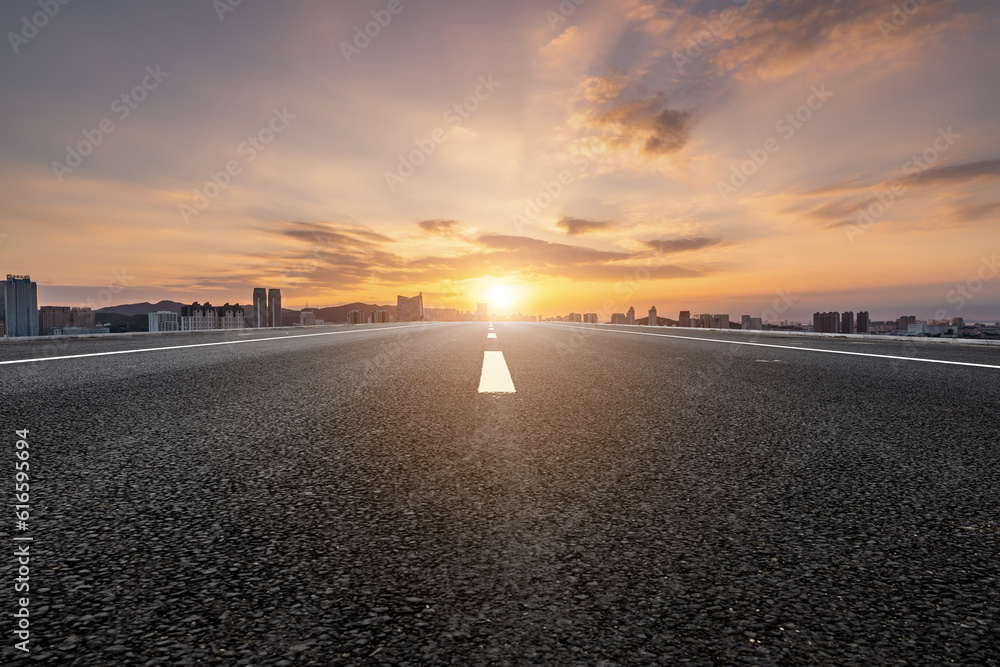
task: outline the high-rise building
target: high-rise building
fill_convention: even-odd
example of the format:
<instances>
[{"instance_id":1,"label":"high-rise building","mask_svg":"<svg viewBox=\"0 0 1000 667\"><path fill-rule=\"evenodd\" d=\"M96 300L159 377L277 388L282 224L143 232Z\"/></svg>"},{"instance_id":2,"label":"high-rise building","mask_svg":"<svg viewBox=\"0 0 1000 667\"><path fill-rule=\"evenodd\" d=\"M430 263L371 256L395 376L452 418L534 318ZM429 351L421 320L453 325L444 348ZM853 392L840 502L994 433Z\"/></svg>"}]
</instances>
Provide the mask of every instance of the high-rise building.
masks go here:
<instances>
[{"instance_id":1,"label":"high-rise building","mask_svg":"<svg viewBox=\"0 0 1000 667\"><path fill-rule=\"evenodd\" d=\"M348 324L355 325L359 325L366 324L367 319L365 311L361 310L353 310L348 312Z\"/></svg>"},{"instance_id":2,"label":"high-rise building","mask_svg":"<svg viewBox=\"0 0 1000 667\"><path fill-rule=\"evenodd\" d=\"M38 326L40 335L53 335L53 329L71 326L70 319L70 307L66 306L41 306L38 312Z\"/></svg>"},{"instance_id":3,"label":"high-rise building","mask_svg":"<svg viewBox=\"0 0 1000 667\"><path fill-rule=\"evenodd\" d=\"M813 320L813 331L821 333L840 333L840 328L842 321L840 313L834 311L824 313L820 312L814 313Z\"/></svg>"},{"instance_id":4,"label":"high-rise building","mask_svg":"<svg viewBox=\"0 0 1000 667\"><path fill-rule=\"evenodd\" d=\"M267 305L268 317L268 324L272 327L278 327L282 326L282 314L280 289L274 288L268 289L268 301Z\"/></svg>"},{"instance_id":5,"label":"high-rise building","mask_svg":"<svg viewBox=\"0 0 1000 667\"><path fill-rule=\"evenodd\" d=\"M239 304L231 305L227 303L221 307L216 309L218 321L218 328L223 329L243 329L246 325L245 308Z\"/></svg>"},{"instance_id":6,"label":"high-rise building","mask_svg":"<svg viewBox=\"0 0 1000 667\"><path fill-rule=\"evenodd\" d=\"M635 308L630 306L626 314L626 324L633 325L635 324Z\"/></svg>"},{"instance_id":7,"label":"high-rise building","mask_svg":"<svg viewBox=\"0 0 1000 667\"><path fill-rule=\"evenodd\" d=\"M902 331L907 331L910 325L916 324L916 316L901 316L897 321L897 330Z\"/></svg>"},{"instance_id":8,"label":"high-rise building","mask_svg":"<svg viewBox=\"0 0 1000 667\"><path fill-rule=\"evenodd\" d=\"M953 327L961 328L965 326L965 322L963 317L954 317L950 320Z\"/></svg>"},{"instance_id":9,"label":"high-rise building","mask_svg":"<svg viewBox=\"0 0 1000 667\"><path fill-rule=\"evenodd\" d=\"M397 311L396 316L398 322L421 321L424 319L422 296L422 291L418 296L412 297L397 296Z\"/></svg>"},{"instance_id":10,"label":"high-rise building","mask_svg":"<svg viewBox=\"0 0 1000 667\"><path fill-rule=\"evenodd\" d=\"M92 329L96 327L95 318L95 314L90 307L72 307L70 310L69 326L87 329Z\"/></svg>"},{"instance_id":11,"label":"high-rise building","mask_svg":"<svg viewBox=\"0 0 1000 667\"><path fill-rule=\"evenodd\" d=\"M748 315L743 315L741 321L741 329L746 330L762 330L762 318L755 318Z\"/></svg>"},{"instance_id":12,"label":"high-rise building","mask_svg":"<svg viewBox=\"0 0 1000 667\"><path fill-rule=\"evenodd\" d=\"M29 276L20 276L8 274L5 282L4 280L0 292L0 312L3 316L6 337L39 336L39 311L37 303L37 284L31 281Z\"/></svg>"},{"instance_id":13,"label":"high-rise building","mask_svg":"<svg viewBox=\"0 0 1000 667\"><path fill-rule=\"evenodd\" d=\"M269 326L267 300L267 292L266 288L260 287L256 287L253 291L253 301L252 305L253 311L253 328L263 328Z\"/></svg>"},{"instance_id":14,"label":"high-rise building","mask_svg":"<svg viewBox=\"0 0 1000 667\"><path fill-rule=\"evenodd\" d=\"M862 334L869 333L870 327L870 322L869 313L866 311L859 311L857 315L857 333Z\"/></svg>"},{"instance_id":15,"label":"high-rise building","mask_svg":"<svg viewBox=\"0 0 1000 667\"><path fill-rule=\"evenodd\" d=\"M840 333L850 334L855 332L855 317L853 311L844 311L841 316L841 320Z\"/></svg>"},{"instance_id":16,"label":"high-rise building","mask_svg":"<svg viewBox=\"0 0 1000 667\"><path fill-rule=\"evenodd\" d=\"M598 313L585 313L583 316L583 322L595 324L599 322Z\"/></svg>"},{"instance_id":17,"label":"high-rise building","mask_svg":"<svg viewBox=\"0 0 1000 667\"><path fill-rule=\"evenodd\" d=\"M148 331L153 332L157 332L180 331L180 323L178 314L172 311L157 311L148 313Z\"/></svg>"},{"instance_id":18,"label":"high-rise building","mask_svg":"<svg viewBox=\"0 0 1000 667\"><path fill-rule=\"evenodd\" d=\"M181 306L180 322L181 331L211 330L219 328L218 316L216 310L207 302L203 305L196 302L190 305Z\"/></svg>"},{"instance_id":19,"label":"high-rise building","mask_svg":"<svg viewBox=\"0 0 1000 667\"><path fill-rule=\"evenodd\" d=\"M698 318L699 326L701 328L712 328L712 314L700 314Z\"/></svg>"},{"instance_id":20,"label":"high-rise building","mask_svg":"<svg viewBox=\"0 0 1000 667\"><path fill-rule=\"evenodd\" d=\"M658 326L658 321L657 312L655 306L651 306L648 316L648 324L651 326Z\"/></svg>"},{"instance_id":21,"label":"high-rise building","mask_svg":"<svg viewBox=\"0 0 1000 667\"><path fill-rule=\"evenodd\" d=\"M306 309L300 311L300 326L311 326L315 325L316 321L315 315L312 310Z\"/></svg>"},{"instance_id":22,"label":"high-rise building","mask_svg":"<svg viewBox=\"0 0 1000 667\"><path fill-rule=\"evenodd\" d=\"M614 313L611 317L611 323L614 324L622 325L627 323L627 319L625 313Z\"/></svg>"},{"instance_id":23,"label":"high-rise building","mask_svg":"<svg viewBox=\"0 0 1000 667\"><path fill-rule=\"evenodd\" d=\"M729 314L715 314L711 316L711 328L722 329L729 329Z\"/></svg>"},{"instance_id":24,"label":"high-rise building","mask_svg":"<svg viewBox=\"0 0 1000 667\"><path fill-rule=\"evenodd\" d=\"M690 311L684 310L685 311L680 311L677 326L682 327L691 327L691 320Z\"/></svg>"},{"instance_id":25,"label":"high-rise building","mask_svg":"<svg viewBox=\"0 0 1000 667\"><path fill-rule=\"evenodd\" d=\"M388 311L384 310L375 310L372 314L372 323L389 323L389 315Z\"/></svg>"}]
</instances>

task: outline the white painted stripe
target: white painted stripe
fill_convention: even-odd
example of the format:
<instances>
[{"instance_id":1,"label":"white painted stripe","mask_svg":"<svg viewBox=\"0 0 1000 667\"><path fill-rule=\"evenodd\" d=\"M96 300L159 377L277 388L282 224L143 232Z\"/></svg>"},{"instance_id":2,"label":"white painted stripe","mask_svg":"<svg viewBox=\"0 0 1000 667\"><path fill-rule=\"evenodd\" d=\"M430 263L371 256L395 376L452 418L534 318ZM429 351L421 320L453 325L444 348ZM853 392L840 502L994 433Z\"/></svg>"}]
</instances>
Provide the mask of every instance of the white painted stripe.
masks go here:
<instances>
[{"instance_id":1,"label":"white painted stripe","mask_svg":"<svg viewBox=\"0 0 1000 667\"><path fill-rule=\"evenodd\" d=\"M503 355L502 351L485 351L479 387L478 392L483 393L515 393L516 391Z\"/></svg>"},{"instance_id":2,"label":"white painted stripe","mask_svg":"<svg viewBox=\"0 0 1000 667\"><path fill-rule=\"evenodd\" d=\"M1000 369L1000 365L986 364L935 359L878 354L816 348L801 347L792 345L783 345L737 341L655 333L607 328L583 327L572 327L576 328L586 328L605 332L662 337L726 344L784 349L854 356L869 357L917 362L941 364L983 368ZM565 325L548 325L552 326L567 326Z\"/></svg>"},{"instance_id":3,"label":"white painted stripe","mask_svg":"<svg viewBox=\"0 0 1000 667\"><path fill-rule=\"evenodd\" d=\"M170 346L112 351L59 356L0 361L0 365L4 365L48 361L138 353L213 346L242 344L278 340L284 341L297 338L355 333L361 333L377 331L396 330L408 328L429 326L425 324L419 325L409 325L398 327L383 327L375 329L370 328L308 334L289 335L228 341Z\"/></svg>"},{"instance_id":4,"label":"white painted stripe","mask_svg":"<svg viewBox=\"0 0 1000 667\"><path fill-rule=\"evenodd\" d=\"M497 337L495 333L489 332L487 338L490 339L496 339Z\"/></svg>"}]
</instances>

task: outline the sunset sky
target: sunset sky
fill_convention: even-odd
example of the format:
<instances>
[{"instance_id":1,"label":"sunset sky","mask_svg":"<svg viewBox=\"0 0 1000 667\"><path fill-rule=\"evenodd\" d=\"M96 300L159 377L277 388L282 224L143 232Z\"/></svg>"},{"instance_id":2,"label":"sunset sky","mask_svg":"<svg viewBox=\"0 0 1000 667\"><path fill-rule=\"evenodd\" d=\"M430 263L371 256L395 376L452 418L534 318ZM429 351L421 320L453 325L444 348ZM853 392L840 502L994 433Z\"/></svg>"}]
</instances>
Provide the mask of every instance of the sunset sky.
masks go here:
<instances>
[{"instance_id":1,"label":"sunset sky","mask_svg":"<svg viewBox=\"0 0 1000 667\"><path fill-rule=\"evenodd\" d=\"M285 307L325 306L357 301L395 303L396 294L425 293L425 305L470 310L497 285L510 287L509 310L544 315L658 309L661 316L676 317L679 309L758 315L780 302L779 319L808 319L815 310L870 310L873 318L956 316L994 320L1000 317L1000 118L1000 14L997 2L853 0L728 1L518 0L295 2L69 2L33 30L39 2L16 0L1 6L3 119L0 129L0 273L29 274L39 285L39 305L111 304L163 300L249 303L253 286L281 287Z\"/></svg>"}]
</instances>

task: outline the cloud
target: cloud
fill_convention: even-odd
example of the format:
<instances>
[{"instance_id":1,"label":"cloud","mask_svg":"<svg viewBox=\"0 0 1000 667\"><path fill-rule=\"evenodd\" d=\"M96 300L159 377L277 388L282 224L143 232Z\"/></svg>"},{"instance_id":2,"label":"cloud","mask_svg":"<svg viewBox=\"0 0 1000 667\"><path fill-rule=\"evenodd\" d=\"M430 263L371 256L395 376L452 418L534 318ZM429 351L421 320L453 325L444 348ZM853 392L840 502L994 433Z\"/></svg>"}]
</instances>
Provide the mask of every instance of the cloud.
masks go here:
<instances>
[{"instance_id":1,"label":"cloud","mask_svg":"<svg viewBox=\"0 0 1000 667\"><path fill-rule=\"evenodd\" d=\"M976 180L982 178L996 177L1000 176L1000 159L995 160L985 160L969 163L932 168L920 174L919 181L926 183Z\"/></svg>"},{"instance_id":2,"label":"cloud","mask_svg":"<svg viewBox=\"0 0 1000 667\"><path fill-rule=\"evenodd\" d=\"M644 245L659 254L668 254L686 252L697 250L721 244L723 240L716 238L693 237L667 240L653 240L643 241Z\"/></svg>"},{"instance_id":3,"label":"cloud","mask_svg":"<svg viewBox=\"0 0 1000 667\"><path fill-rule=\"evenodd\" d=\"M638 149L641 154L649 158L664 156L681 150L689 141L693 124L693 112L669 108L666 96L660 94L632 101L617 100L594 110L589 114L590 128L601 130L610 135L609 145L622 149Z\"/></svg>"},{"instance_id":4,"label":"cloud","mask_svg":"<svg viewBox=\"0 0 1000 667\"><path fill-rule=\"evenodd\" d=\"M394 241L386 237L371 240L365 236L363 227L291 221L270 232L299 243L299 247L254 256L257 265L245 270L246 275L279 276L297 286L342 290L375 285L428 285L444 280L476 279L488 275L508 275L527 280L540 277L565 278L578 281L591 280L620 280L641 267L630 262L651 256L648 252L621 252L546 241L529 237L489 233L457 237L464 243L453 254L406 257L387 248ZM703 269L665 265L650 265L648 260L641 265L658 278L689 277L705 274ZM455 221L423 221L417 225L436 234L439 229L465 228ZM712 244L709 239L688 239L688 244Z\"/></svg>"},{"instance_id":5,"label":"cloud","mask_svg":"<svg viewBox=\"0 0 1000 667\"><path fill-rule=\"evenodd\" d=\"M589 233L595 231L599 231L614 228L615 224L609 221L595 221L577 218L564 217L556 223L556 226L564 231L569 235L580 235Z\"/></svg>"},{"instance_id":6,"label":"cloud","mask_svg":"<svg viewBox=\"0 0 1000 667\"><path fill-rule=\"evenodd\" d=\"M436 220L426 220L417 222L418 227L429 234L445 236L451 236L459 233L463 227L453 220L444 220L438 219Z\"/></svg>"}]
</instances>

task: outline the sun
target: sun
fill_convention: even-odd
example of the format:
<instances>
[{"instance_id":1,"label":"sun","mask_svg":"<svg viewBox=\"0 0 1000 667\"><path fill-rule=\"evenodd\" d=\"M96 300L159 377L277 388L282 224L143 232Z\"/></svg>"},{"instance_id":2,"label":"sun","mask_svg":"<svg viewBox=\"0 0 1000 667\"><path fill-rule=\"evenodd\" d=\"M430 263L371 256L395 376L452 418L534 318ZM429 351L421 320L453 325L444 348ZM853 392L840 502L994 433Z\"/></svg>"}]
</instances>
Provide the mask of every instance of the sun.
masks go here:
<instances>
[{"instance_id":1,"label":"sun","mask_svg":"<svg viewBox=\"0 0 1000 667\"><path fill-rule=\"evenodd\" d=\"M509 285L499 284L490 287L487 291L488 304L492 310L498 310L505 309L511 306L513 302L513 291Z\"/></svg>"}]
</instances>

